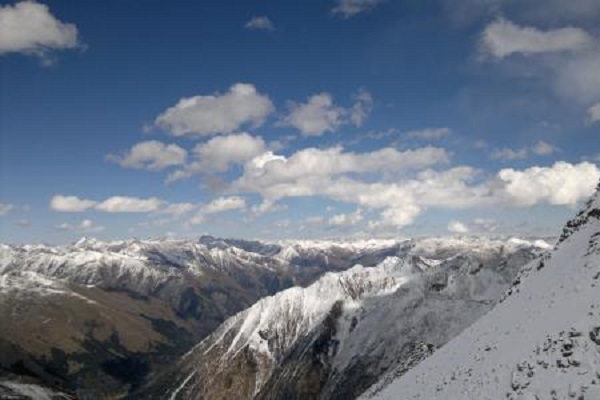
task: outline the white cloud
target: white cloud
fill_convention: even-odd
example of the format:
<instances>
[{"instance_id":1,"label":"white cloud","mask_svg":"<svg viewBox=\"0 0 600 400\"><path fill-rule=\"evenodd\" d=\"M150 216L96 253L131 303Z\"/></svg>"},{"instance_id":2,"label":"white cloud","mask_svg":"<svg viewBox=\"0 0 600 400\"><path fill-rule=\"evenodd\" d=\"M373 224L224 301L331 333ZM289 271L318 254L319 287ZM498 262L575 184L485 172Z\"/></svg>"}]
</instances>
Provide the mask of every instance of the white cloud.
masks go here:
<instances>
[{"instance_id":1,"label":"white cloud","mask_svg":"<svg viewBox=\"0 0 600 400\"><path fill-rule=\"evenodd\" d=\"M50 208L55 211L64 212L82 212L94 207L97 203L96 201L85 199L81 199L75 196L70 196L56 195L51 198L50 203Z\"/></svg>"},{"instance_id":2,"label":"white cloud","mask_svg":"<svg viewBox=\"0 0 600 400\"><path fill-rule=\"evenodd\" d=\"M539 140L532 148L532 152L537 155L540 156L548 156L554 154L557 150L557 148L551 144L542 140Z\"/></svg>"},{"instance_id":3,"label":"white cloud","mask_svg":"<svg viewBox=\"0 0 600 400\"><path fill-rule=\"evenodd\" d=\"M201 170L208 171L225 171L229 168L231 164L238 164L243 163L265 152L266 150L266 145L261 137L254 137L246 133L241 134L219 137L214 138L203 144L197 145L194 151L199 160L199 166Z\"/></svg>"},{"instance_id":4,"label":"white cloud","mask_svg":"<svg viewBox=\"0 0 600 400\"><path fill-rule=\"evenodd\" d=\"M98 226L94 224L92 220L84 219L80 223L76 225L72 225L68 223L63 223L54 227L58 230L67 231L75 231L83 233L96 233L104 231L106 229L102 226Z\"/></svg>"},{"instance_id":5,"label":"white cloud","mask_svg":"<svg viewBox=\"0 0 600 400\"><path fill-rule=\"evenodd\" d=\"M0 216L4 216L14 209L14 205L12 204L4 203L0 203Z\"/></svg>"},{"instance_id":6,"label":"white cloud","mask_svg":"<svg viewBox=\"0 0 600 400\"><path fill-rule=\"evenodd\" d=\"M429 128L421 130L415 130L406 132L405 135L408 138L426 140L436 140L444 138L451 134L451 128Z\"/></svg>"},{"instance_id":7,"label":"white cloud","mask_svg":"<svg viewBox=\"0 0 600 400\"><path fill-rule=\"evenodd\" d=\"M448 231L452 233L460 234L464 234L469 232L469 228L463 223L459 221L453 220L455 221L450 221L447 226Z\"/></svg>"},{"instance_id":8,"label":"white cloud","mask_svg":"<svg viewBox=\"0 0 600 400\"><path fill-rule=\"evenodd\" d=\"M324 92L309 97L305 103L288 102L288 114L277 123L278 126L290 126L299 130L302 135L307 136L320 136L328 132L336 132L342 125L351 124L357 127L361 126L365 121L371 112L373 107L373 97L368 91L361 89L353 98L355 102L351 107L347 108L342 107L335 104L331 94Z\"/></svg>"},{"instance_id":9,"label":"white cloud","mask_svg":"<svg viewBox=\"0 0 600 400\"><path fill-rule=\"evenodd\" d=\"M461 166L439 171L427 169L448 161L445 150L429 147L401 152L390 148L359 154L345 151L337 147L328 149L305 149L286 157L268 152L246 163L242 176L232 183L231 191L241 193L256 193L262 197L263 203L258 208L268 210L276 205L280 199L296 197L321 197L348 204L353 204L365 210L380 210L380 220L368 222L372 229L391 227L399 228L413 223L420 214L429 208L450 209L460 209L476 207L510 206L523 207L546 203L571 206L584 199L592 193L600 176L600 170L590 162L574 165L563 162L550 167L533 167L525 170L503 169L498 174L482 180L482 172L470 167ZM330 223L347 221L347 216L336 216ZM492 225L485 226L481 220L478 229L491 230Z\"/></svg>"},{"instance_id":10,"label":"white cloud","mask_svg":"<svg viewBox=\"0 0 600 400\"><path fill-rule=\"evenodd\" d=\"M484 53L500 59L507 57L513 54L521 54L526 55L555 52L574 51L581 50L592 45L593 41L592 37L580 28L569 27L544 31L531 27L526 27L517 25L505 19L500 19L487 26L483 32L481 46Z\"/></svg>"},{"instance_id":11,"label":"white cloud","mask_svg":"<svg viewBox=\"0 0 600 400\"><path fill-rule=\"evenodd\" d=\"M208 203L201 206L199 211L190 221L191 224L199 224L203 223L208 215L220 213L233 210L241 210L246 208L246 202L244 198L237 196L233 196L229 197L220 197L215 199Z\"/></svg>"},{"instance_id":12,"label":"white cloud","mask_svg":"<svg viewBox=\"0 0 600 400\"><path fill-rule=\"evenodd\" d=\"M50 201L50 207L53 211L66 212L82 212L93 209L100 211L113 213L126 212L139 213L157 211L166 203L158 199L154 198L143 199L135 197L119 196L112 196L100 202L93 200L85 199L81 199L75 196L54 195Z\"/></svg>"},{"instance_id":13,"label":"white cloud","mask_svg":"<svg viewBox=\"0 0 600 400\"><path fill-rule=\"evenodd\" d=\"M271 206L281 199L289 197L321 196L345 203L354 204L369 209L382 209L381 222L370 224L372 228L393 225L397 227L408 225L429 205L443 204L452 207L461 207L474 203L481 195L477 191L485 191L479 188L471 189L466 183L476 174L475 170L466 167L454 168L444 172L424 171L418 174L416 179L407 179L406 175L412 171L447 162L448 156L445 150L429 147L401 152L391 148L361 154L345 153L340 148L322 149L307 149L297 152L288 158L267 153L247 163L242 177L233 183L233 191L256 193L262 195L264 203ZM368 174L392 172L398 183L364 182L347 177Z\"/></svg>"},{"instance_id":14,"label":"white cloud","mask_svg":"<svg viewBox=\"0 0 600 400\"><path fill-rule=\"evenodd\" d=\"M341 146L327 149L308 148L297 152L288 158L268 152L252 160L245 165L244 174L234 183L234 187L243 190L266 192L270 198L285 197L286 193L294 196L309 195L303 193L310 192L313 183L325 178L350 173L389 172L399 172L425 168L434 165L448 163L449 155L444 149L433 147L426 147L413 150L399 151L393 148L385 148L371 152L363 153L344 152Z\"/></svg>"},{"instance_id":15,"label":"white cloud","mask_svg":"<svg viewBox=\"0 0 600 400\"><path fill-rule=\"evenodd\" d=\"M230 197L221 197L214 200L202 207L201 210L204 214L209 214L218 213L230 210L238 209L242 209L246 207L246 203L244 198L236 196Z\"/></svg>"},{"instance_id":16,"label":"white cloud","mask_svg":"<svg viewBox=\"0 0 600 400\"><path fill-rule=\"evenodd\" d=\"M146 169L155 171L164 169L171 166L181 165L185 163L187 155L187 151L176 144L169 144L167 145L155 140L139 142L133 146L130 151L122 156L112 155L106 156L109 160L117 163L122 166L127 168Z\"/></svg>"},{"instance_id":17,"label":"white cloud","mask_svg":"<svg viewBox=\"0 0 600 400\"><path fill-rule=\"evenodd\" d=\"M252 18L245 24L245 28L253 30L264 30L271 31L275 30L274 24L272 22L268 17L264 16L257 16Z\"/></svg>"},{"instance_id":18,"label":"white cloud","mask_svg":"<svg viewBox=\"0 0 600 400\"><path fill-rule=\"evenodd\" d=\"M232 133L245 125L250 124L255 127L262 125L267 117L274 111L274 107L268 96L258 93L254 85L250 84L237 83L230 87L229 91L223 94L217 93L213 95L199 96L181 99L176 105L168 109L156 118L155 124L161 128L168 131L177 136L207 135Z\"/></svg>"},{"instance_id":19,"label":"white cloud","mask_svg":"<svg viewBox=\"0 0 600 400\"><path fill-rule=\"evenodd\" d=\"M157 211L165 203L156 198L143 199L135 197L117 196L113 196L99 203L95 207L96 210L112 213L141 213Z\"/></svg>"},{"instance_id":20,"label":"white cloud","mask_svg":"<svg viewBox=\"0 0 600 400\"><path fill-rule=\"evenodd\" d=\"M501 149L497 149L492 152L490 157L495 160L508 161L523 160L528 157L528 148L523 148L515 150L508 148L503 148Z\"/></svg>"},{"instance_id":21,"label":"white cloud","mask_svg":"<svg viewBox=\"0 0 600 400\"><path fill-rule=\"evenodd\" d=\"M490 158L494 160L507 161L525 160L532 154L539 156L549 156L560 150L557 147L545 141L541 140L529 147L524 147L519 149L503 148L493 150L490 155Z\"/></svg>"},{"instance_id":22,"label":"white cloud","mask_svg":"<svg viewBox=\"0 0 600 400\"><path fill-rule=\"evenodd\" d=\"M46 59L50 51L75 48L79 46L77 27L73 24L61 22L53 16L47 6L33 1L22 1L12 5L0 6L0 55L13 52L36 55Z\"/></svg>"},{"instance_id":23,"label":"white cloud","mask_svg":"<svg viewBox=\"0 0 600 400\"><path fill-rule=\"evenodd\" d=\"M399 229L413 224L415 220L422 212L422 208L414 204L407 203L405 204L399 204L384 210L381 214L380 220L376 221L372 221L368 224L371 229L383 229L391 227Z\"/></svg>"},{"instance_id":24,"label":"white cloud","mask_svg":"<svg viewBox=\"0 0 600 400\"><path fill-rule=\"evenodd\" d=\"M333 104L332 96L328 93L321 93L316 95L311 96L306 103L301 104L290 102L289 107L289 114L279 124L295 127L305 136L320 136L327 132L335 132L344 122L346 110Z\"/></svg>"},{"instance_id":25,"label":"white cloud","mask_svg":"<svg viewBox=\"0 0 600 400\"><path fill-rule=\"evenodd\" d=\"M355 225L362 221L364 218L362 210L360 208L355 211L356 212L344 214L338 214L331 217L328 221L329 225L340 226L350 226Z\"/></svg>"},{"instance_id":26,"label":"white cloud","mask_svg":"<svg viewBox=\"0 0 600 400\"><path fill-rule=\"evenodd\" d=\"M361 90L354 96L355 104L350 108L349 113L350 122L357 127L363 126L362 125L372 111L373 103L373 98L371 94L367 90Z\"/></svg>"},{"instance_id":27,"label":"white cloud","mask_svg":"<svg viewBox=\"0 0 600 400\"><path fill-rule=\"evenodd\" d=\"M225 172L234 164L242 164L251 159L265 152L267 147L261 137L254 137L246 133L232 135L215 137L205 143L199 144L193 150L197 160L181 170L176 171L168 177L167 182L173 182L190 176L197 173Z\"/></svg>"},{"instance_id":28,"label":"white cloud","mask_svg":"<svg viewBox=\"0 0 600 400\"><path fill-rule=\"evenodd\" d=\"M587 120L588 122L594 124L592 123L600 122L600 103L597 103L589 108L587 111L588 115L588 119Z\"/></svg>"},{"instance_id":29,"label":"white cloud","mask_svg":"<svg viewBox=\"0 0 600 400\"><path fill-rule=\"evenodd\" d=\"M344 18L349 18L361 13L371 10L384 1L382 0L336 0L337 5L331 11L336 15L342 16Z\"/></svg>"},{"instance_id":30,"label":"white cloud","mask_svg":"<svg viewBox=\"0 0 600 400\"><path fill-rule=\"evenodd\" d=\"M564 162L558 162L550 167L533 167L520 171L512 169L504 169L498 172L497 176L502 184L502 194L509 203L519 206L530 206L542 203L557 205L573 206L592 195L600 178L600 170L596 165L586 162L574 165Z\"/></svg>"}]
</instances>

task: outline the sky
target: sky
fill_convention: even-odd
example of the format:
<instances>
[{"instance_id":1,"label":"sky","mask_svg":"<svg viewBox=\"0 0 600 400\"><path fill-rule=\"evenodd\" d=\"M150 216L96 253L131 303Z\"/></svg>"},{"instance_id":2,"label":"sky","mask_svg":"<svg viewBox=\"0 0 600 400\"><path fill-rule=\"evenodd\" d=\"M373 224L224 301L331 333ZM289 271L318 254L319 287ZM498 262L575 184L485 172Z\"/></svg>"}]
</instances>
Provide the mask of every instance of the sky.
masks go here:
<instances>
[{"instance_id":1,"label":"sky","mask_svg":"<svg viewBox=\"0 0 600 400\"><path fill-rule=\"evenodd\" d=\"M85 235L107 240L137 237L196 237L201 234L256 239L405 237L427 235L559 235L562 224L593 192L600 178L600 2L596 0L310 0L299 2L267 0L143 1L0 1L0 241L11 243L66 243Z\"/></svg>"}]
</instances>

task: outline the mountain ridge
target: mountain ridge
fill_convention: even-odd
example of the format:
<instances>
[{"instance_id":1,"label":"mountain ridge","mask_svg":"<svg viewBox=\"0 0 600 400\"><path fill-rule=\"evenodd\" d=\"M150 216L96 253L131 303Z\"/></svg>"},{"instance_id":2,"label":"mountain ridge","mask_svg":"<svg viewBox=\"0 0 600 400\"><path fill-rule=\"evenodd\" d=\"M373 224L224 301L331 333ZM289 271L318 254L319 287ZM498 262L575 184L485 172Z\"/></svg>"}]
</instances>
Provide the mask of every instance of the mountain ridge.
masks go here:
<instances>
[{"instance_id":1,"label":"mountain ridge","mask_svg":"<svg viewBox=\"0 0 600 400\"><path fill-rule=\"evenodd\" d=\"M600 184L598 190L577 215L566 223L561 237L550 254L527 268L506 299L482 318L429 358L388 385L372 389L364 398L381 400L386 399L525 399L595 399L600 397L600 305L598 293L600 274Z\"/></svg>"},{"instance_id":2,"label":"mountain ridge","mask_svg":"<svg viewBox=\"0 0 600 400\"><path fill-rule=\"evenodd\" d=\"M408 361L409 356L417 356L421 348L426 352L440 345L489 309L509 285L521 265L543 253L541 249L526 241L514 240L503 241L426 239L412 247L408 253L387 258L377 266L366 268L359 265L343 272L329 272L307 288L295 287L263 299L248 309L230 318L212 334L184 356L178 365L155 379L155 383L139 395L150 398L215 399L237 398L242 399L277 399L348 398L357 395L384 372L396 365ZM403 321L389 325L379 334L372 328L388 319ZM453 318L433 318L447 308ZM385 358L364 366L364 359ZM409 339L398 343L401 333ZM441 259L431 259L435 254L441 255ZM407 332L405 326L417 327ZM455 246L461 246L462 251L456 252Z\"/></svg>"}]
</instances>

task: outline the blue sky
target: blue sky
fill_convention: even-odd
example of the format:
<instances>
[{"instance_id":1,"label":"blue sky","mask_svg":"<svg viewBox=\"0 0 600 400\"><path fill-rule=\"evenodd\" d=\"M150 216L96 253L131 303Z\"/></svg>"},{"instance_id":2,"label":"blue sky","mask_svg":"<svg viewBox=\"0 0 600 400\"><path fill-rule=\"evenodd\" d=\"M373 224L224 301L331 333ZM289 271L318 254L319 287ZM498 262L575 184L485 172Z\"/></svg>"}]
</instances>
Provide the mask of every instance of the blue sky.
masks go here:
<instances>
[{"instance_id":1,"label":"blue sky","mask_svg":"<svg viewBox=\"0 0 600 400\"><path fill-rule=\"evenodd\" d=\"M0 2L0 240L7 242L66 242L84 234L106 239L131 237L215 235L270 239L357 236L401 236L457 233L542 235L555 233L577 205L591 194L600 174L600 3L593 0L464 0L393 1L359 0L285 2L277 1L176 1L126 2L116 1Z\"/></svg>"}]
</instances>

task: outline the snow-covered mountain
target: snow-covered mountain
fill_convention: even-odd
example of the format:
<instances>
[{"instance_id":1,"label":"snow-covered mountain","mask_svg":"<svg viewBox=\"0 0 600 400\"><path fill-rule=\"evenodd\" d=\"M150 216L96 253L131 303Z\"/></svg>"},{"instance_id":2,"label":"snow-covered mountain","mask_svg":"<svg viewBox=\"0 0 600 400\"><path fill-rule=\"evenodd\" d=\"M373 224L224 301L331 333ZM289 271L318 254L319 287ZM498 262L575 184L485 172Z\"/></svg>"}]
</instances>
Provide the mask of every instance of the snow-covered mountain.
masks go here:
<instances>
[{"instance_id":1,"label":"snow-covered mountain","mask_svg":"<svg viewBox=\"0 0 600 400\"><path fill-rule=\"evenodd\" d=\"M347 399L356 397L388 371L408 368L459 333L491 308L511 284L522 266L546 251L549 245L542 241L532 242L517 239L499 240L463 237L459 238L423 239L404 242L395 256L389 256L375 267L356 266L346 271L327 274L307 288L295 287L263 299L248 309L230 318L168 371L156 377L149 386L136 395L146 398L204 399ZM307 243L295 243L283 250L286 259L305 247Z\"/></svg>"},{"instance_id":2,"label":"snow-covered mountain","mask_svg":"<svg viewBox=\"0 0 600 400\"><path fill-rule=\"evenodd\" d=\"M527 266L505 300L443 348L404 375L387 385L385 380L371 389L368 398L379 399L465 400L518 399L600 399L600 191L574 219L567 223L559 242L551 254Z\"/></svg>"},{"instance_id":3,"label":"snow-covered mountain","mask_svg":"<svg viewBox=\"0 0 600 400\"><path fill-rule=\"evenodd\" d=\"M131 240L106 243L87 238L68 246L27 245L23 246L0 245L0 376L3 370L32 375L51 385L79 391L81 396L101 397L106 393L120 393L134 387L153 369L175 359L211 332L228 317L251 305L261 298L292 286L309 284L328 271L343 271L360 261L373 266L390 254L397 254L403 241L377 241L349 246L344 243L264 243L203 236L197 240Z\"/></svg>"}]
</instances>

